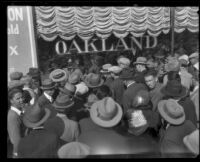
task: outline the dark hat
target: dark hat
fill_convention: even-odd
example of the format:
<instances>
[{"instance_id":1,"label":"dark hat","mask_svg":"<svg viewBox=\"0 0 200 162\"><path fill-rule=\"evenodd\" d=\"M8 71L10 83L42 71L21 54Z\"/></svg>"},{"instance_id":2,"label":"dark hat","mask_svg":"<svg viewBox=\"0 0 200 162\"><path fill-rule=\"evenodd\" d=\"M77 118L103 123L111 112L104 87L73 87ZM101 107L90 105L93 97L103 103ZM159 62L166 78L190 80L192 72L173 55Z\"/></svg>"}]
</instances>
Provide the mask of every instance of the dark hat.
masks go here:
<instances>
[{"instance_id":1,"label":"dark hat","mask_svg":"<svg viewBox=\"0 0 200 162\"><path fill-rule=\"evenodd\" d=\"M31 67L30 69L29 67L29 72L26 74L29 75L33 78L39 78L40 76L40 72L38 68Z\"/></svg>"},{"instance_id":2,"label":"dark hat","mask_svg":"<svg viewBox=\"0 0 200 162\"><path fill-rule=\"evenodd\" d=\"M85 77L84 81L87 86L91 88L100 87L104 82L104 81L99 74L90 73Z\"/></svg>"},{"instance_id":3,"label":"dark hat","mask_svg":"<svg viewBox=\"0 0 200 162\"><path fill-rule=\"evenodd\" d=\"M23 122L26 127L31 128L37 127L41 125L50 117L51 113L51 111L50 110L46 108L44 109L39 107L38 103L36 102L34 105L26 107L26 108L23 118Z\"/></svg>"},{"instance_id":4,"label":"dark hat","mask_svg":"<svg viewBox=\"0 0 200 162\"><path fill-rule=\"evenodd\" d=\"M10 78L11 82L13 80L20 80L22 78L23 74L22 72L13 72L10 74Z\"/></svg>"},{"instance_id":5,"label":"dark hat","mask_svg":"<svg viewBox=\"0 0 200 162\"><path fill-rule=\"evenodd\" d=\"M55 88L55 83L50 79L45 79L42 83L41 89L46 90L52 89Z\"/></svg>"},{"instance_id":6,"label":"dark hat","mask_svg":"<svg viewBox=\"0 0 200 162\"><path fill-rule=\"evenodd\" d=\"M65 94L70 95L74 95L76 91L76 86L67 82L64 87L65 88L59 88L59 90Z\"/></svg>"},{"instance_id":7,"label":"dark hat","mask_svg":"<svg viewBox=\"0 0 200 162\"><path fill-rule=\"evenodd\" d=\"M58 96L53 104L53 105L55 108L56 109L60 111L63 111L68 108L74 105L74 102L72 98L69 97L71 96L67 95L63 94L65 95L60 95Z\"/></svg>"},{"instance_id":8,"label":"dark hat","mask_svg":"<svg viewBox=\"0 0 200 162\"><path fill-rule=\"evenodd\" d=\"M181 98L186 96L187 95L187 91L186 87L183 86L179 81L175 80L169 80L166 85L166 86L161 89L161 92L165 95L175 97L181 97Z\"/></svg>"},{"instance_id":9,"label":"dark hat","mask_svg":"<svg viewBox=\"0 0 200 162\"><path fill-rule=\"evenodd\" d=\"M133 71L130 69L123 69L120 75L120 79L125 80L133 79L134 81L135 77Z\"/></svg>"},{"instance_id":10,"label":"dark hat","mask_svg":"<svg viewBox=\"0 0 200 162\"><path fill-rule=\"evenodd\" d=\"M144 106L148 105L150 100L150 96L148 91L146 90L140 90L140 92L139 90L133 100L132 105L133 107Z\"/></svg>"}]
</instances>

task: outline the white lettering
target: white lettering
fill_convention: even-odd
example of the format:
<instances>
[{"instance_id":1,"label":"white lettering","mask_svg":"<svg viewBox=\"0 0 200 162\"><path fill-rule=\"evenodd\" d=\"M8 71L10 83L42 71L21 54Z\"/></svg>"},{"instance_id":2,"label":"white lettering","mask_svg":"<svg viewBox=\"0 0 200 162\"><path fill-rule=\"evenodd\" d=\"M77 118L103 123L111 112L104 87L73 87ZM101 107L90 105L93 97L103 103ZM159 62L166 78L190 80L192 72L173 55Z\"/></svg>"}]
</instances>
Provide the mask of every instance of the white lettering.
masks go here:
<instances>
[{"instance_id":1,"label":"white lettering","mask_svg":"<svg viewBox=\"0 0 200 162\"><path fill-rule=\"evenodd\" d=\"M23 12L22 8L8 8L8 17L10 21L16 21L20 20L23 21Z\"/></svg>"},{"instance_id":2,"label":"white lettering","mask_svg":"<svg viewBox=\"0 0 200 162\"><path fill-rule=\"evenodd\" d=\"M75 49L78 50L78 53L82 53L81 49L80 48L75 40L74 39L69 49L69 54L70 52L71 51ZM71 48L73 47L73 44L75 48Z\"/></svg>"},{"instance_id":3,"label":"white lettering","mask_svg":"<svg viewBox=\"0 0 200 162\"><path fill-rule=\"evenodd\" d=\"M123 38L120 38L117 44L115 49L118 49L118 47L125 47L126 50L128 50L128 47L126 43ZM122 44L120 46L120 41Z\"/></svg>"},{"instance_id":4,"label":"white lettering","mask_svg":"<svg viewBox=\"0 0 200 162\"><path fill-rule=\"evenodd\" d=\"M140 36L140 43L135 37L131 37L131 45L134 41L135 43L139 48L141 51L142 49L142 40Z\"/></svg>"},{"instance_id":5,"label":"white lettering","mask_svg":"<svg viewBox=\"0 0 200 162\"><path fill-rule=\"evenodd\" d=\"M64 41L58 41L56 44L56 51L58 55L62 55L67 52L67 46ZM62 50L60 50L60 45L61 47Z\"/></svg>"},{"instance_id":6,"label":"white lettering","mask_svg":"<svg viewBox=\"0 0 200 162\"><path fill-rule=\"evenodd\" d=\"M17 46L12 47L14 46L9 46L9 47L11 50L10 56L15 55L19 55L16 49L17 49Z\"/></svg>"},{"instance_id":7,"label":"white lettering","mask_svg":"<svg viewBox=\"0 0 200 162\"><path fill-rule=\"evenodd\" d=\"M19 33L19 28L18 24L15 24L15 26L12 24L11 23L9 28L8 26L8 33L9 35L12 34L18 35Z\"/></svg>"}]
</instances>

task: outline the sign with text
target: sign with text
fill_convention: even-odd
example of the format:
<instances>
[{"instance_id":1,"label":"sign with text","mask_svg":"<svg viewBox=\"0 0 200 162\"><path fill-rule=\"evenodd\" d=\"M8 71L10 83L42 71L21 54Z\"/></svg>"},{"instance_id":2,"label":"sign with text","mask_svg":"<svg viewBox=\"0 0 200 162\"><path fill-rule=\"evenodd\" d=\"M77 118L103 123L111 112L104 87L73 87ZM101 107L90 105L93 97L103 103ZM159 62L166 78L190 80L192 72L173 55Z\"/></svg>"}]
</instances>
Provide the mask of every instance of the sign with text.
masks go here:
<instances>
[{"instance_id":1,"label":"sign with text","mask_svg":"<svg viewBox=\"0 0 200 162\"><path fill-rule=\"evenodd\" d=\"M8 32L7 30L8 38L8 55L7 53L8 59L8 77L11 72L15 71L19 71L24 73L25 75L28 71L30 67L35 67L39 66L37 64L34 33L33 23L32 12L32 8L23 6L24 7L16 6L8 6L7 10L7 14ZM9 81L9 76L8 79Z\"/></svg>"}]
</instances>

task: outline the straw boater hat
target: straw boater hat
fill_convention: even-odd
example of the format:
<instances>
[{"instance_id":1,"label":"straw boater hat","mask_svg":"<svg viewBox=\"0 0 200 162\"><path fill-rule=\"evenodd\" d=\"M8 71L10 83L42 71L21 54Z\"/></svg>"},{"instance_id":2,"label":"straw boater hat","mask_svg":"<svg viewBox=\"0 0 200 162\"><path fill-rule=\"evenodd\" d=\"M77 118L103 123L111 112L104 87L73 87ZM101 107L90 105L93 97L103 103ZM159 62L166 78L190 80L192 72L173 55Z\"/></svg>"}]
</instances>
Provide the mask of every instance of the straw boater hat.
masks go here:
<instances>
[{"instance_id":1,"label":"straw boater hat","mask_svg":"<svg viewBox=\"0 0 200 162\"><path fill-rule=\"evenodd\" d=\"M67 109L74 105L74 102L72 97L71 99L69 95L59 95L56 99L54 103L53 104L54 108L59 111L65 111L65 109Z\"/></svg>"},{"instance_id":2,"label":"straw boater hat","mask_svg":"<svg viewBox=\"0 0 200 162\"><path fill-rule=\"evenodd\" d=\"M13 80L20 80L22 78L23 74L22 72L13 72L11 73L10 74L10 78L11 82Z\"/></svg>"},{"instance_id":3,"label":"straw boater hat","mask_svg":"<svg viewBox=\"0 0 200 162\"><path fill-rule=\"evenodd\" d=\"M23 122L26 127L31 128L37 127L41 125L50 117L51 113L51 111L49 109L45 108L44 109L39 107L38 103L36 101L35 104L31 106L28 106L25 111L23 118Z\"/></svg>"},{"instance_id":4,"label":"straw boater hat","mask_svg":"<svg viewBox=\"0 0 200 162\"><path fill-rule=\"evenodd\" d=\"M147 59L144 57L139 57L135 60L137 61L132 64L134 65L138 64L147 65Z\"/></svg>"},{"instance_id":5,"label":"straw boater hat","mask_svg":"<svg viewBox=\"0 0 200 162\"><path fill-rule=\"evenodd\" d=\"M49 76L50 79L54 82L60 82L66 80L68 76L67 77L67 73L63 70L61 69L57 69L53 71L52 71Z\"/></svg>"},{"instance_id":6,"label":"straw boater hat","mask_svg":"<svg viewBox=\"0 0 200 162\"><path fill-rule=\"evenodd\" d=\"M186 87L183 86L179 81L175 80L171 80L171 81L169 80L166 85L167 86L164 86L161 90L161 92L165 95L175 97L182 98L186 96L187 95L187 91Z\"/></svg>"},{"instance_id":7,"label":"straw boater hat","mask_svg":"<svg viewBox=\"0 0 200 162\"><path fill-rule=\"evenodd\" d=\"M104 81L99 74L89 73L89 74L85 76L84 81L87 87L88 86L90 88L101 87L99 86L103 85Z\"/></svg>"},{"instance_id":8,"label":"straw boater hat","mask_svg":"<svg viewBox=\"0 0 200 162\"><path fill-rule=\"evenodd\" d=\"M41 89L44 90L49 90L55 88L56 85L55 84L51 79L44 79L46 80L42 81L42 84Z\"/></svg>"},{"instance_id":9,"label":"straw boater hat","mask_svg":"<svg viewBox=\"0 0 200 162\"><path fill-rule=\"evenodd\" d=\"M176 100L172 99L167 99L169 100L161 100L158 104L158 110L160 114L165 120L171 124L175 125L179 125L183 123L185 120L185 113L183 107L179 104L178 103Z\"/></svg>"},{"instance_id":10,"label":"straw boater hat","mask_svg":"<svg viewBox=\"0 0 200 162\"><path fill-rule=\"evenodd\" d=\"M90 116L93 122L98 125L102 127L112 127L116 125L120 122L121 119L123 114L121 106L117 103L110 97L105 97L105 98L101 100L94 103L91 107L90 112Z\"/></svg>"},{"instance_id":11,"label":"straw boater hat","mask_svg":"<svg viewBox=\"0 0 200 162\"><path fill-rule=\"evenodd\" d=\"M112 66L107 70L110 72L115 74L119 74L122 70L122 68L118 66Z\"/></svg>"},{"instance_id":12,"label":"straw boater hat","mask_svg":"<svg viewBox=\"0 0 200 162\"><path fill-rule=\"evenodd\" d=\"M188 135L183 138L183 141L185 145L190 151L196 155L200 154L199 153L199 129L196 129L195 131Z\"/></svg>"},{"instance_id":13,"label":"straw boater hat","mask_svg":"<svg viewBox=\"0 0 200 162\"><path fill-rule=\"evenodd\" d=\"M99 71L102 73L109 73L108 69L113 65L110 64L105 64L101 67L103 68Z\"/></svg>"},{"instance_id":14,"label":"straw boater hat","mask_svg":"<svg viewBox=\"0 0 200 162\"><path fill-rule=\"evenodd\" d=\"M68 143L64 145L60 148L59 147L58 153L58 157L61 158L83 158L89 155L90 153L90 147L87 145L80 142L72 142Z\"/></svg>"}]
</instances>

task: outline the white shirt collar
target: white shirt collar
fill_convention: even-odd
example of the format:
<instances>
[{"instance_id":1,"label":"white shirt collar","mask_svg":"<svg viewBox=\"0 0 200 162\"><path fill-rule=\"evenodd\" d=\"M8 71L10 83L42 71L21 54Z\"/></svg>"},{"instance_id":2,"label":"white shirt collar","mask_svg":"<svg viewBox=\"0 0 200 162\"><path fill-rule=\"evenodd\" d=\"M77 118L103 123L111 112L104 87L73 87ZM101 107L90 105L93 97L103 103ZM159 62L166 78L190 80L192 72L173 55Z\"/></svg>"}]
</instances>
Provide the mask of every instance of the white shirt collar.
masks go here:
<instances>
[{"instance_id":1,"label":"white shirt collar","mask_svg":"<svg viewBox=\"0 0 200 162\"><path fill-rule=\"evenodd\" d=\"M127 85L127 88L134 83L136 83L134 81L130 83Z\"/></svg>"},{"instance_id":2,"label":"white shirt collar","mask_svg":"<svg viewBox=\"0 0 200 162\"><path fill-rule=\"evenodd\" d=\"M44 94L49 101L52 102L53 100L51 96L44 92Z\"/></svg>"},{"instance_id":3,"label":"white shirt collar","mask_svg":"<svg viewBox=\"0 0 200 162\"><path fill-rule=\"evenodd\" d=\"M199 63L198 61L195 65L194 63L194 67L198 70L199 70Z\"/></svg>"},{"instance_id":4,"label":"white shirt collar","mask_svg":"<svg viewBox=\"0 0 200 162\"><path fill-rule=\"evenodd\" d=\"M22 111L21 111L15 107L11 106L11 110L15 111L19 116L21 115Z\"/></svg>"}]
</instances>

